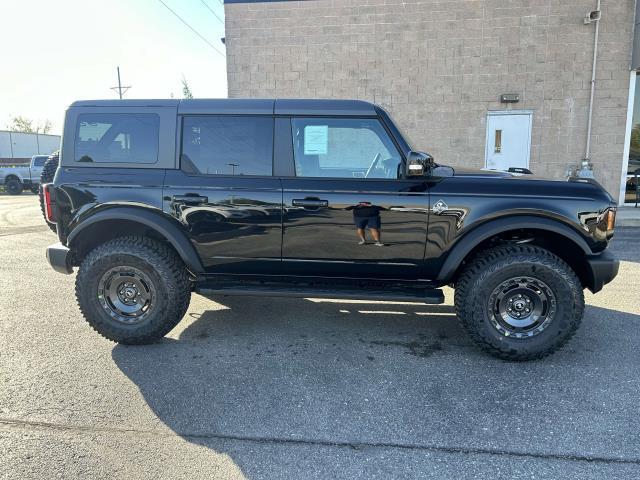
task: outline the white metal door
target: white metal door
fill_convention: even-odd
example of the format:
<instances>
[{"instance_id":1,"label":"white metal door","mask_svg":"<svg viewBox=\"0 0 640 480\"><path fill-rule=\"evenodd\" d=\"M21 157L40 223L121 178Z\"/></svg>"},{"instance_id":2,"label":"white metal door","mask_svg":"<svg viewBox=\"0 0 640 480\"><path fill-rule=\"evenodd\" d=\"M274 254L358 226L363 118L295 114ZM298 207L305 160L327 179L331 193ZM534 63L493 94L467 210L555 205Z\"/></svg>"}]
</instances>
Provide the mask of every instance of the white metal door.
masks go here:
<instances>
[{"instance_id":1,"label":"white metal door","mask_svg":"<svg viewBox=\"0 0 640 480\"><path fill-rule=\"evenodd\" d=\"M506 111L504 112L489 112L487 119L487 129L485 163L486 169L507 171L510 167L529 168L532 116L532 112L514 111Z\"/></svg>"}]
</instances>

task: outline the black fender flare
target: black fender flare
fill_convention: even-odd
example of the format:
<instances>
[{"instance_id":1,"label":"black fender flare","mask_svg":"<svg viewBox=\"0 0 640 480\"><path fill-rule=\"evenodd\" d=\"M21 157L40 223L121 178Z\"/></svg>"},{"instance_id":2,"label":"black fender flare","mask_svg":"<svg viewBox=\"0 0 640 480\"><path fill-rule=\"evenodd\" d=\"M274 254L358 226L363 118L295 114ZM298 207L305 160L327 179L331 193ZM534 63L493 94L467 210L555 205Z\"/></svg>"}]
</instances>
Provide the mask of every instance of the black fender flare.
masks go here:
<instances>
[{"instance_id":1,"label":"black fender flare","mask_svg":"<svg viewBox=\"0 0 640 480\"><path fill-rule=\"evenodd\" d=\"M72 230L67 238L67 243L70 247L76 238L89 227L100 222L112 220L119 221L127 220L142 224L157 232L169 241L189 270L196 274L204 272L204 267L194 247L175 220L168 218L165 214L158 211L130 206L114 206L99 211L82 220L77 227Z\"/></svg>"},{"instance_id":2,"label":"black fender flare","mask_svg":"<svg viewBox=\"0 0 640 480\"><path fill-rule=\"evenodd\" d=\"M459 266L473 249L483 241L496 235L510 230L531 229L546 230L563 236L577 245L587 255L591 255L592 251L587 242L576 230L558 220L532 215L516 215L488 221L474 228L461 237L454 245L448 254L437 277L439 283L446 284L450 282Z\"/></svg>"}]
</instances>

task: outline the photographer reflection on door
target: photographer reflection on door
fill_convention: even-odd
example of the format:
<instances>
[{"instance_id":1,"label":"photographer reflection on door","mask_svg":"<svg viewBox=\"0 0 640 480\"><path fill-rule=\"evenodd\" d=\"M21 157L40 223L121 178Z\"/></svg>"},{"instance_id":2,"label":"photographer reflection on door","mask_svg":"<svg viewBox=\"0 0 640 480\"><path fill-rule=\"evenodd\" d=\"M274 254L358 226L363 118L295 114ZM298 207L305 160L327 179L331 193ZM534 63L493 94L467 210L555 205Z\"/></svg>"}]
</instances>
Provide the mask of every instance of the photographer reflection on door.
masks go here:
<instances>
[{"instance_id":1,"label":"photographer reflection on door","mask_svg":"<svg viewBox=\"0 0 640 480\"><path fill-rule=\"evenodd\" d=\"M379 206L373 205L369 202L364 201L357 203L359 204L346 207L346 210L353 210L353 215L354 223L356 227L356 232L359 240L358 244L363 245L367 244L365 228L369 228L374 241L374 246L385 246L381 241L381 219L380 212L385 209Z\"/></svg>"}]
</instances>

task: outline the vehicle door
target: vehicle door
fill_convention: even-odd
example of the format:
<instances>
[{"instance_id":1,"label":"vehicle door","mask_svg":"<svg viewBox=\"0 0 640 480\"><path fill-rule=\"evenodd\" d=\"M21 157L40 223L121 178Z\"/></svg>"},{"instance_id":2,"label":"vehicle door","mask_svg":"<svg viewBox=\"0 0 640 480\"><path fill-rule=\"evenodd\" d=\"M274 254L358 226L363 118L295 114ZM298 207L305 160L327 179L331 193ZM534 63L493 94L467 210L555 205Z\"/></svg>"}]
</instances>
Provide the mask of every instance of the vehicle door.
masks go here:
<instances>
[{"instance_id":1,"label":"vehicle door","mask_svg":"<svg viewBox=\"0 0 640 480\"><path fill-rule=\"evenodd\" d=\"M164 210L172 215L183 225L200 256L207 273L273 273L278 271L281 260L282 214L282 193L280 180L273 176L273 117L269 115L186 115L180 118L181 130L180 169L167 171L163 196Z\"/></svg>"},{"instance_id":2,"label":"vehicle door","mask_svg":"<svg viewBox=\"0 0 640 480\"><path fill-rule=\"evenodd\" d=\"M386 127L377 117L291 117L290 121L293 150L293 176L282 178L284 211L283 226L283 269L299 275L317 275L355 277L381 277L414 278L420 277L424 256L428 222L429 194L425 179L403 179L403 156ZM365 242L360 241L363 233Z\"/></svg>"}]
</instances>

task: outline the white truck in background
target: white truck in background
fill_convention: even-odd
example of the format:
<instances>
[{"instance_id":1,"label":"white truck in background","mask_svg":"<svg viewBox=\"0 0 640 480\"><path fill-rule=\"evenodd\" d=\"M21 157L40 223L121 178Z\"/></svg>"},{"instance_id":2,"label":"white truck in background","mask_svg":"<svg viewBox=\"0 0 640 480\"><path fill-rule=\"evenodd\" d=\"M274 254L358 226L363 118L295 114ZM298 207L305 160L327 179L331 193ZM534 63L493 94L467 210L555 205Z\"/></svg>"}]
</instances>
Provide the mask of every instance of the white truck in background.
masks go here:
<instances>
[{"instance_id":1,"label":"white truck in background","mask_svg":"<svg viewBox=\"0 0 640 480\"><path fill-rule=\"evenodd\" d=\"M0 183L8 194L17 195L26 189L30 190L34 193L38 194L38 188L43 167L49 155L33 155L28 166L12 166L0 167Z\"/></svg>"}]
</instances>

